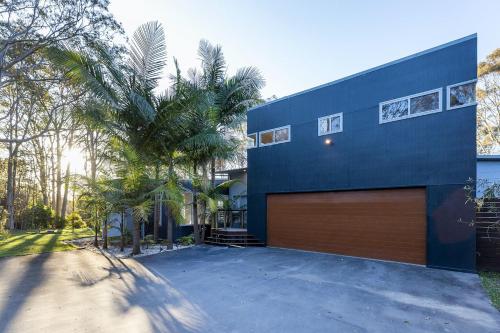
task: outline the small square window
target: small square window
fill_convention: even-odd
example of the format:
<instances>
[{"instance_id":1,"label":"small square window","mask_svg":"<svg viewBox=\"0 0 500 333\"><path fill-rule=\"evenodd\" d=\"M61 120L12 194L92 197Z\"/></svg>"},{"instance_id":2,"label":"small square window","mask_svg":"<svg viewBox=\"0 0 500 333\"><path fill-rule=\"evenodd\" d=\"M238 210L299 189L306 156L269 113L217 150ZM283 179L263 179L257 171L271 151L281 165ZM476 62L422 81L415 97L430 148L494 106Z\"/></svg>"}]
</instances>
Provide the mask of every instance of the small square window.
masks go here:
<instances>
[{"instance_id":1,"label":"small square window","mask_svg":"<svg viewBox=\"0 0 500 333\"><path fill-rule=\"evenodd\" d=\"M343 124L343 115L342 113L338 113L336 114L327 116L319 118L318 119L318 136L334 133L342 132Z\"/></svg>"},{"instance_id":2,"label":"small square window","mask_svg":"<svg viewBox=\"0 0 500 333\"><path fill-rule=\"evenodd\" d=\"M274 133L273 131L270 131L266 132L261 132L260 135L260 143L264 145L268 144L272 144L274 141Z\"/></svg>"},{"instance_id":3,"label":"small square window","mask_svg":"<svg viewBox=\"0 0 500 333\"><path fill-rule=\"evenodd\" d=\"M474 105L476 104L476 80L472 80L448 86L447 89L447 110L458 108Z\"/></svg>"},{"instance_id":4,"label":"small square window","mask_svg":"<svg viewBox=\"0 0 500 333\"><path fill-rule=\"evenodd\" d=\"M249 149L257 147L257 133L252 133L247 136L247 149Z\"/></svg>"},{"instance_id":5,"label":"small square window","mask_svg":"<svg viewBox=\"0 0 500 333\"><path fill-rule=\"evenodd\" d=\"M275 134L275 142L279 142L288 141L289 139L289 129L286 127L281 129L275 130L274 136Z\"/></svg>"}]
</instances>

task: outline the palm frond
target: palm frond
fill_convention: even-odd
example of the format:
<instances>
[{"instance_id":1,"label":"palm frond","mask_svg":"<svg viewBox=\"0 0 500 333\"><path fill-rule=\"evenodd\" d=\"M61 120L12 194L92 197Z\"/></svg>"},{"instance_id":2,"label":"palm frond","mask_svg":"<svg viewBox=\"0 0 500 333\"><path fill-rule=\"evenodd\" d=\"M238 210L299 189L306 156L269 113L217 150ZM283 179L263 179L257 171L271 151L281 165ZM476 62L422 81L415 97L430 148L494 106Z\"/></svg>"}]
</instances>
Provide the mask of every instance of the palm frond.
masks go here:
<instances>
[{"instance_id":1,"label":"palm frond","mask_svg":"<svg viewBox=\"0 0 500 333\"><path fill-rule=\"evenodd\" d=\"M144 121L144 125L148 125L155 119L156 111L152 104L146 99L144 95L139 93L135 91L129 91L128 97L133 106L139 111L138 114L142 119Z\"/></svg>"},{"instance_id":2,"label":"palm frond","mask_svg":"<svg viewBox=\"0 0 500 333\"><path fill-rule=\"evenodd\" d=\"M66 71L66 75L72 82L86 86L96 97L105 101L114 107L118 107L118 97L116 92L106 79L104 69L98 62L93 60L90 56L64 48L51 47L46 49L46 55L53 63Z\"/></svg>"},{"instance_id":3,"label":"palm frond","mask_svg":"<svg viewBox=\"0 0 500 333\"><path fill-rule=\"evenodd\" d=\"M202 63L203 77L205 87L210 88L210 89L214 87L224 80L225 75L226 71L226 64L222 49L220 45L213 46L206 40L201 40L199 45L198 54Z\"/></svg>"},{"instance_id":4,"label":"palm frond","mask_svg":"<svg viewBox=\"0 0 500 333\"><path fill-rule=\"evenodd\" d=\"M166 63L166 47L164 30L161 24L156 21L155 21L142 24L133 34L130 51L131 66L138 77L144 88L149 89L155 88Z\"/></svg>"}]
</instances>

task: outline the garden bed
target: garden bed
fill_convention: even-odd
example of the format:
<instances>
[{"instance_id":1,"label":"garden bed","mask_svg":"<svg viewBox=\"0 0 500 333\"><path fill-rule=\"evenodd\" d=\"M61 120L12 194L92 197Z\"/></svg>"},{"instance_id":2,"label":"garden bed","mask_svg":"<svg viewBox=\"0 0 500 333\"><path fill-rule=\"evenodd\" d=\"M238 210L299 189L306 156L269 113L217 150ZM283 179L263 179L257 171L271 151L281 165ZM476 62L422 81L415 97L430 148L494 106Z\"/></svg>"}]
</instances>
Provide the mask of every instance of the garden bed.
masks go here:
<instances>
[{"instance_id":1,"label":"garden bed","mask_svg":"<svg viewBox=\"0 0 500 333\"><path fill-rule=\"evenodd\" d=\"M94 238L92 237L90 238L86 238L78 239L70 241L72 245L82 249L84 248L91 251L96 253L100 253L105 252L105 253L116 257L121 259L128 258L135 258L147 256L169 251L174 251L192 247L193 245L174 244L172 249L167 249L167 244L141 244L141 254L136 255L132 255L132 246L128 245L124 247L124 252L120 251L120 248L117 242L112 242L108 245L108 249L102 249L103 243L101 239L98 240L99 247L97 249L94 245Z\"/></svg>"}]
</instances>

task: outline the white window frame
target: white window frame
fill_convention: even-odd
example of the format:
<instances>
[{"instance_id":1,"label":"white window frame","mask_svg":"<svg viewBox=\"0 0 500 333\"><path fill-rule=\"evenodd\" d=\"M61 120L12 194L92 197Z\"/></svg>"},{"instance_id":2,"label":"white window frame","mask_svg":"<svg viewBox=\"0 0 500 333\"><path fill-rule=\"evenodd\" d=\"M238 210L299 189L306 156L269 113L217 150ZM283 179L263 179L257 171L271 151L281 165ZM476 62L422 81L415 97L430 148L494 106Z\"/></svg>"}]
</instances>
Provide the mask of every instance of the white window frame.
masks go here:
<instances>
[{"instance_id":1,"label":"white window frame","mask_svg":"<svg viewBox=\"0 0 500 333\"><path fill-rule=\"evenodd\" d=\"M386 101L379 103L379 124L387 123L417 117L422 116L439 112L442 112L442 95L443 89L441 88L434 89L419 93ZM434 110L427 111L414 114L411 114L411 98L413 98L433 93L439 92L439 108ZM408 115L396 119L384 120L382 118L382 107L387 104L390 104L396 102L402 101L407 99L408 105Z\"/></svg>"},{"instance_id":2,"label":"white window frame","mask_svg":"<svg viewBox=\"0 0 500 333\"><path fill-rule=\"evenodd\" d=\"M247 134L247 138L252 135L255 135L256 136L255 145L251 147L250 148L247 144L246 149L251 149L256 148L260 145L258 145L259 141L259 133L257 132L253 132L255 133L251 133Z\"/></svg>"},{"instance_id":3,"label":"white window frame","mask_svg":"<svg viewBox=\"0 0 500 333\"><path fill-rule=\"evenodd\" d=\"M291 141L291 127L290 125L286 125L286 126L279 127L259 132L258 140L259 142L259 147L270 146L272 145L286 143ZM275 131L283 129L284 129L287 128L289 133L288 140L284 141L275 142ZM262 143L261 136L262 134L269 133L267 132L272 132L273 134L273 142L271 143L266 144Z\"/></svg>"},{"instance_id":4,"label":"white window frame","mask_svg":"<svg viewBox=\"0 0 500 333\"><path fill-rule=\"evenodd\" d=\"M342 113L338 113L318 118L318 136L322 136L331 134L335 133L339 133L343 131L343 113L341 112ZM320 124L323 119L334 118L339 116L340 120L340 128L339 130L335 130L331 129L329 132L323 133L320 132Z\"/></svg>"},{"instance_id":5,"label":"white window frame","mask_svg":"<svg viewBox=\"0 0 500 333\"><path fill-rule=\"evenodd\" d=\"M446 94L447 100L447 110L452 110L456 109L470 106L477 105L477 101L475 100L474 102L462 105L454 106L452 107L450 104L451 100L450 96L451 88L462 85L464 85L472 83L476 83L476 89L477 87L477 79L472 79L474 80L470 80L446 86L447 96ZM473 98L476 99L476 96Z\"/></svg>"}]
</instances>

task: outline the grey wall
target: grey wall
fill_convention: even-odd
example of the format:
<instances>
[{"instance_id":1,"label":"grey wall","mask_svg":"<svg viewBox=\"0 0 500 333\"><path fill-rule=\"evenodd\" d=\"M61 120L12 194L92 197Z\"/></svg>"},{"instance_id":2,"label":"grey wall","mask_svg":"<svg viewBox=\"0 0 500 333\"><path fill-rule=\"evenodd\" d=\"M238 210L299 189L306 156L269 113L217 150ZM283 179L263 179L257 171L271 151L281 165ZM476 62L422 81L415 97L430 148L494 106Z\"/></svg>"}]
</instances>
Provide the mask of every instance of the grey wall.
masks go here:
<instances>
[{"instance_id":1,"label":"grey wall","mask_svg":"<svg viewBox=\"0 0 500 333\"><path fill-rule=\"evenodd\" d=\"M496 160L478 160L477 165L477 180L484 180L485 184L479 183L477 187L477 195L480 196L483 194L484 186L487 186L487 184L496 183L500 183L500 157Z\"/></svg>"},{"instance_id":2,"label":"grey wall","mask_svg":"<svg viewBox=\"0 0 500 333\"><path fill-rule=\"evenodd\" d=\"M471 219L474 213L472 207L465 207L464 184L468 178L476 178L475 106L446 111L446 86L476 78L477 42L475 35L330 84L258 107L248 112L248 134L291 124L291 142L248 150L248 230L266 242L266 194L271 193L301 192L409 187L425 187L427 191L428 237L428 266L468 271L475 270L475 233L473 228L457 222L458 218ZM443 88L442 112L379 125L379 103L437 88ZM317 117L343 112L343 132L319 137L317 133ZM324 145L325 137L333 139L333 145Z\"/></svg>"}]
</instances>

